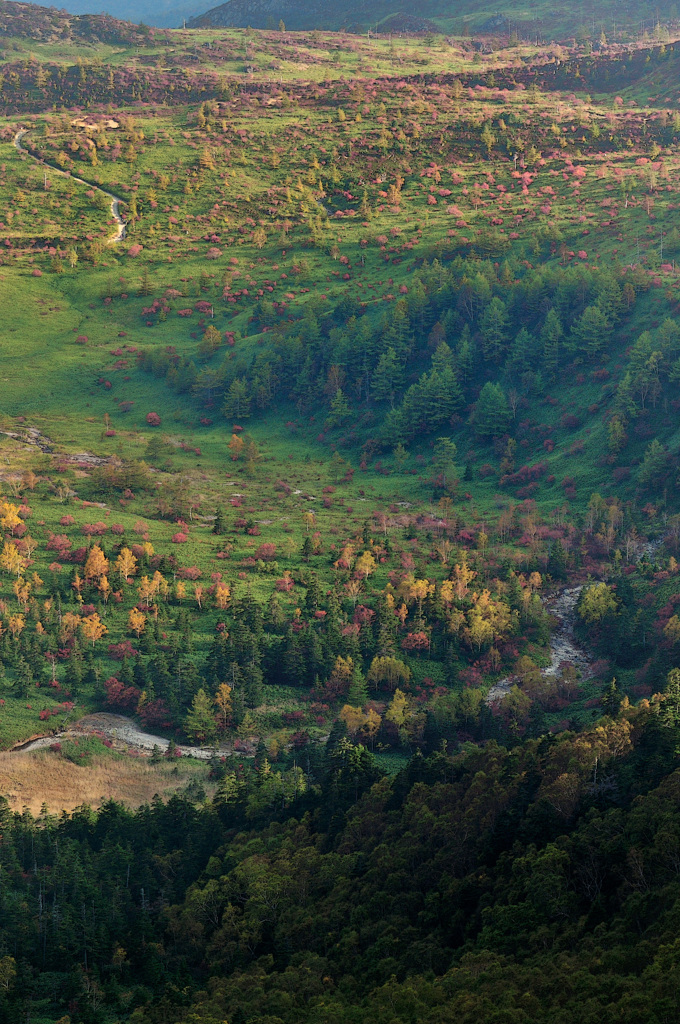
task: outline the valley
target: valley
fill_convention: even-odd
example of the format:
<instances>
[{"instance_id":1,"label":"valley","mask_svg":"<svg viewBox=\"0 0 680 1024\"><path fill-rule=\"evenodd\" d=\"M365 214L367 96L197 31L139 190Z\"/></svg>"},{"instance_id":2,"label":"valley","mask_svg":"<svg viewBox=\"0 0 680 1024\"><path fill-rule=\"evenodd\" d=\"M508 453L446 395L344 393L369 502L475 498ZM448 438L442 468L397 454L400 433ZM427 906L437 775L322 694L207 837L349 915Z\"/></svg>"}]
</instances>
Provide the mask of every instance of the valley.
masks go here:
<instances>
[{"instance_id":1,"label":"valley","mask_svg":"<svg viewBox=\"0 0 680 1024\"><path fill-rule=\"evenodd\" d=\"M230 1L180 29L4 0L0 12L0 1024L346 1024L595 1024L659 1024L677 1019L677 797L680 732L680 33L676 12L602 3L569 9L429 3L415 13L377 5Z\"/></svg>"}]
</instances>

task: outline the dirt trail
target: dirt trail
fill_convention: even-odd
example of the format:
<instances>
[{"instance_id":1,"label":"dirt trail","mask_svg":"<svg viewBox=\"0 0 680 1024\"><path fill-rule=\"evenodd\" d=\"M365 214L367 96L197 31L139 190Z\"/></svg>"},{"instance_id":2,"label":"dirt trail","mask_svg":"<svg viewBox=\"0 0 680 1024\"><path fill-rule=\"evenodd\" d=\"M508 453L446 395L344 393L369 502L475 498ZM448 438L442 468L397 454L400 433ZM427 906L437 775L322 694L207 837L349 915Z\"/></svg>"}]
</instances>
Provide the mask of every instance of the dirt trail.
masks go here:
<instances>
[{"instance_id":1,"label":"dirt trail","mask_svg":"<svg viewBox=\"0 0 680 1024\"><path fill-rule=\"evenodd\" d=\"M22 141L30 129L19 129L14 138L13 143L18 152L27 156L43 167L48 167L54 172L104 194L111 202L111 213L117 225L116 233L109 240L109 244L118 244L126 238L126 224L120 214L120 207L125 201L96 184L74 175L40 158L35 156L22 146Z\"/></svg>"},{"instance_id":2,"label":"dirt trail","mask_svg":"<svg viewBox=\"0 0 680 1024\"><path fill-rule=\"evenodd\" d=\"M118 744L122 744L144 752L151 752L156 746L162 754L168 750L169 740L143 731L130 719L124 716L106 713L96 713L83 717L67 730L31 740L12 749L27 752L48 748L54 743L88 734L98 733ZM221 755L228 755L234 751L228 744L218 748L212 747L198 747L181 745L176 748L184 756L188 756L201 760L209 760L216 751Z\"/></svg>"}]
</instances>

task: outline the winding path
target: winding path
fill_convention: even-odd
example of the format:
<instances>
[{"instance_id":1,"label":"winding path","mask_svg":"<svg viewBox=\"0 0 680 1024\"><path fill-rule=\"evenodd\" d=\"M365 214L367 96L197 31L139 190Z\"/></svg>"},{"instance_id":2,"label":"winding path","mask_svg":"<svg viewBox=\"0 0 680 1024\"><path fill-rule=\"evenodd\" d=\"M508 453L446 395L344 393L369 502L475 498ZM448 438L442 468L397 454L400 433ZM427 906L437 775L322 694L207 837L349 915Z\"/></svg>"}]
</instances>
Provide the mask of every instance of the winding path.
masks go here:
<instances>
[{"instance_id":1,"label":"winding path","mask_svg":"<svg viewBox=\"0 0 680 1024\"><path fill-rule=\"evenodd\" d=\"M152 752L155 746L162 754L168 750L169 740L143 731L131 719L124 716L107 713L94 713L79 720L66 730L41 737L37 737L11 748L16 751L28 752L48 748L55 743L67 739L76 739L84 734L98 734L118 744L122 744L144 752ZM209 761L215 753L222 754L232 754L232 747L198 747L184 745L175 747L181 755Z\"/></svg>"},{"instance_id":2,"label":"winding path","mask_svg":"<svg viewBox=\"0 0 680 1024\"><path fill-rule=\"evenodd\" d=\"M27 156L38 164L51 170L56 173L104 194L111 202L111 214L117 225L116 232L107 242L112 245L118 244L126 238L126 223L121 216L120 207L124 200L94 183L74 175L34 155L28 150L22 146L22 142L30 129L22 128L15 135L13 143L19 153Z\"/></svg>"}]
</instances>

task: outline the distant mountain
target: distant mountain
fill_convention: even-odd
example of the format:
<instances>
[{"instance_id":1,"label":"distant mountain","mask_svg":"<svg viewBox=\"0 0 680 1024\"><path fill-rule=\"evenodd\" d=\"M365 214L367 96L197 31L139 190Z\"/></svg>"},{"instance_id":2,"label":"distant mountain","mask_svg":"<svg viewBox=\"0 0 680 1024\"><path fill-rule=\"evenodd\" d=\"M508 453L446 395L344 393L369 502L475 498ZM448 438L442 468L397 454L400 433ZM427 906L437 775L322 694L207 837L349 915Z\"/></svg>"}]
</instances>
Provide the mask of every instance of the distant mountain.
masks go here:
<instances>
[{"instance_id":1,"label":"distant mountain","mask_svg":"<svg viewBox=\"0 0 680 1024\"><path fill-rule=\"evenodd\" d=\"M549 0L532 0L531 4L514 0L422 0L411 11L404 0L229 0L206 11L209 0L63 0L59 7L74 15L109 13L117 19L159 27L182 27L184 20L190 28L247 27L273 29L283 20L288 30L347 29L363 31L376 27L382 32L424 32L432 30L454 34L464 32L500 34L516 29L522 34L558 38L568 37L580 30L598 37L601 30L633 33L632 37L642 29L653 30L659 19L663 24L678 18L674 0L661 0L653 6L643 0L600 0L587 13L583 5L555 5ZM11 0L0 0L0 33L3 32L4 11Z\"/></svg>"},{"instance_id":2,"label":"distant mountain","mask_svg":"<svg viewBox=\"0 0 680 1024\"><path fill-rule=\"evenodd\" d=\"M677 20L677 6L670 0L661 0L653 7L642 0L599 0L586 8L582 5L557 5L548 0L534 0L529 4L515 0L425 0L409 6L401 0L259 0L228 0L188 23L188 28L233 27L276 28L282 19L289 30L338 29L365 30L376 27L382 32L421 32L431 30L454 34L469 31L477 33L504 34L515 29L530 36L535 32L548 37L568 37L580 30L598 36L602 29L636 33L642 29L653 30L656 24Z\"/></svg>"},{"instance_id":3,"label":"distant mountain","mask_svg":"<svg viewBox=\"0 0 680 1024\"><path fill-rule=\"evenodd\" d=\"M193 28L251 26L255 28L276 28L282 19L289 30L329 29L366 29L383 21L387 18L394 22L394 31L426 31L437 27L435 23L420 14L412 15L399 10L399 1L389 0L339 0L335 3L330 3L326 0L228 0L222 4L191 20L187 26ZM421 6L427 10L439 11L443 6L451 15L457 6L455 0L444 3L430 0Z\"/></svg>"},{"instance_id":4,"label":"distant mountain","mask_svg":"<svg viewBox=\"0 0 680 1024\"><path fill-rule=\"evenodd\" d=\"M57 42L61 40L86 40L91 43L126 44L144 43L145 30L133 22L103 13L96 14L89 11L80 13L13 0L4 0L0 5L0 39L13 37L46 42Z\"/></svg>"},{"instance_id":5,"label":"distant mountain","mask_svg":"<svg viewBox=\"0 0 680 1024\"><path fill-rule=\"evenodd\" d=\"M486 30L485 23L502 9L506 15L500 19L507 28L510 20L518 19L520 24L530 25L525 5L519 5L517 0L489 0L489 6L483 6L476 0L421 0L417 12L410 12L401 0L255 0L229 0L207 11L207 0L63 0L58 7L74 15L110 14L118 19L160 27L181 27L185 21L190 28L252 27L263 29L277 28L281 19L289 30L325 29L330 30L353 29L362 31L377 26L384 32L458 31L469 17L472 28ZM11 0L0 0L0 33L5 8ZM35 0L28 0L28 6L38 6Z\"/></svg>"},{"instance_id":6,"label":"distant mountain","mask_svg":"<svg viewBox=\"0 0 680 1024\"><path fill-rule=\"evenodd\" d=\"M142 22L150 26L169 28L181 27L184 21L204 11L206 7L206 0L138 0L67 0L58 3L58 9L76 15L110 14L118 19L138 24ZM6 8L19 6L8 0L0 0L0 33L10 34L4 31L5 14ZM33 0L22 6L40 6Z\"/></svg>"}]
</instances>

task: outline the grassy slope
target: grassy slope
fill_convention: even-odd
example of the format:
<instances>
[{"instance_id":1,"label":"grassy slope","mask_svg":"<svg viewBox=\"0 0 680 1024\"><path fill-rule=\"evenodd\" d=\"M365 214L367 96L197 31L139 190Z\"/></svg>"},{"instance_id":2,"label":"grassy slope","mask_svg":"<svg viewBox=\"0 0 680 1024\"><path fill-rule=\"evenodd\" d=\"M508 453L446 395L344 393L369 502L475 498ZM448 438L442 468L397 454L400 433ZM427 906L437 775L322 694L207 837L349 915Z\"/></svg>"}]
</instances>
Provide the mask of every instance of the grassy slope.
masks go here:
<instances>
[{"instance_id":1,"label":"grassy slope","mask_svg":"<svg viewBox=\"0 0 680 1024\"><path fill-rule=\"evenodd\" d=\"M391 0L379 0L371 3L348 0L332 9L320 9L317 3L292 5L286 9L278 7L264 13L261 5L254 6L247 0L230 0L221 14L226 24L265 27L270 17L278 11L283 14L288 27L296 29L340 29L348 26L359 29L379 28L400 15L406 14L432 22L444 33L459 34L465 30L478 31L489 20L500 14L508 18L511 23L530 32L533 27L549 38L563 38L583 26L610 29L616 24L619 30L637 30L641 21L649 20L649 28L653 26L652 14L644 4L636 3L624 7L609 0L600 0L596 5L585 1L574 5L539 2L519 3L515 0L499 0L493 4L485 0L464 0L454 5L450 0L426 0L411 10ZM662 20L672 16L672 8L667 4L658 8L658 17Z\"/></svg>"},{"instance_id":2,"label":"grassy slope","mask_svg":"<svg viewBox=\"0 0 680 1024\"><path fill-rule=\"evenodd\" d=\"M143 457L150 432L143 417L151 408L163 413L163 432L174 445L182 441L201 449L201 456L177 450L172 467L183 475L206 515L235 489L246 494L245 508L264 521L257 541L238 541L236 559L266 539L283 551L294 541L285 565L298 566L301 516L324 486L333 482L329 449L316 443L318 424L300 422L294 433L286 423L300 418L285 405L247 425L264 457L251 478L226 458L230 425L216 415L213 426L200 426L200 407L172 393L154 377L112 368L121 331L131 345L177 346L182 353L196 354L195 324L172 317L149 330L141 319L141 306L151 300L137 296L144 264L150 272L152 293L159 294L170 285L184 288L190 305L195 299L207 244L182 236L179 243L168 243L161 215L143 217L132 237L144 244L144 257L133 260L120 249L108 249L97 268L83 262L61 275L51 274L43 257L36 260L46 273L35 278L26 260L2 268L3 335L2 406L6 428L17 428L17 416L38 427L64 451ZM377 130L374 111L341 130L325 110L240 112L233 110L228 129L246 128L264 153L294 125L302 130L302 140L286 138L283 167L230 163L225 195L230 201L247 194L256 208L264 203L267 189L293 183L304 171L302 148L323 141L326 148ZM539 438L521 451L522 462L548 458L555 484L543 483L537 497L538 508L546 514L563 501L560 479L574 475L581 508L594 490L608 490L597 461L606 441L601 407L588 412L601 398L601 389L588 372L576 387L573 380L558 381L540 415L543 423L556 425L563 411L577 409L584 423L547 457ZM575 210L555 161L540 170L531 192L549 185L557 192L552 216L575 249L581 244L583 215L588 220L590 260L610 261L616 248L624 260L632 258L635 234L645 234L650 221L641 206L628 210L614 226L598 227L597 210L612 181L596 176L601 162L582 154L576 157L588 170L581 211ZM408 502L418 511L430 511L430 490L410 468L429 457L429 443L414 444L404 474L393 464L389 481L370 469L340 490L345 503L318 513L323 536L340 544L348 528L358 528L368 512L396 501ZM206 139L182 110L158 113L142 121L147 136L158 135L159 141L143 150L134 166L104 161L84 172L115 188L126 185L144 195L146 171L190 164ZM100 512L65 505L43 489L29 498L46 531L60 532L59 520L66 510L77 518L75 528L102 515L122 524L131 535L141 516L159 554L172 553L173 524L149 520L143 497L121 510L113 502ZM511 165L484 161L472 153L456 170L464 178L449 201L464 205L470 226L483 222L484 209L473 210L465 192L491 172L508 187L508 215L526 201L512 192ZM417 161L404 187L404 206L422 224L422 252L426 252L446 235L450 222L442 203L428 211ZM537 122L554 120L561 134L577 124L584 105L545 95L533 109L513 94L503 99L502 111ZM377 321L385 308L383 296L410 281L412 262L386 269L371 245L358 282L377 291L369 314ZM240 238L234 251L257 279L291 269L298 252L284 256L272 237L261 253ZM471 521L492 520L509 500L492 477L470 485L472 501L460 509ZM3 741L34 730L37 711L51 702L13 702L8 691ZM216 544L208 521L194 526L181 559L209 571ZM641 299L618 344L621 351L665 306L661 293L653 290ZM342 293L334 280L337 264L325 251L312 251L307 284L330 295ZM1 154L6 163L5 193L12 198L19 183L40 192L39 172L27 183L27 166L7 144ZM94 224L106 234L106 216L87 203L82 186L69 186L74 206L87 216L76 232L83 245ZM6 440L3 444L7 477L45 463L31 450ZM385 42L374 48L399 74L415 69L423 48L401 45L395 54ZM186 197L177 183L166 201L195 216L209 212L213 188ZM217 327L247 333L249 306L239 312L220 306L216 287ZM352 220L342 222L342 244L352 263L358 262L364 228ZM258 571L237 586L265 601L272 591L272 576ZM454 435L462 453L473 447L477 461L495 457L463 427ZM370 224L371 237L402 222L386 208ZM205 654L218 614L207 615L196 640L198 652ZM238 340L236 358L249 359L266 337L252 336ZM350 71L358 56L339 50L333 58L332 75ZM527 224L513 249L517 257L529 255L534 229ZM281 476L302 493L286 499L271 489L274 479ZM311 79L326 73L321 51L309 50L315 64L302 70ZM466 113L483 115L490 100L485 96L465 103ZM591 116L603 120L610 109L609 101L587 105ZM294 695L276 691L276 711L295 705ZM256 36L262 75L266 70L267 39ZM300 75L300 63L291 62L282 72L290 82ZM673 193L657 197L657 224ZM103 438L104 415L109 415L116 437ZM615 157L630 171L637 157L635 153ZM132 412L122 414L113 400L134 402ZM669 446L677 443L677 429L671 425L664 436ZM573 440L583 440L584 450L578 457L569 453ZM293 307L299 311L307 300L297 287ZM111 392L96 384L101 376L112 378ZM384 587L387 569L378 571L373 584ZM441 71L447 56L427 55ZM219 167L212 185L219 190L224 170ZM78 333L89 336L86 347L74 343ZM639 459L645 444L639 440L631 453ZM77 489L79 477L70 470L64 474ZM509 55L495 55L493 65L500 68ZM106 640L123 638L119 624ZM618 353L613 351L609 367L616 373ZM3 597L11 599L9 580L4 580ZM284 600L286 609L294 608L295 596ZM434 671L414 663L417 672ZM623 244L616 236L625 225ZM311 563L322 570L327 561ZM676 160L670 162L675 182Z\"/></svg>"},{"instance_id":3,"label":"grassy slope","mask_svg":"<svg viewBox=\"0 0 680 1024\"><path fill-rule=\"evenodd\" d=\"M69 812L80 806L87 805L96 809L110 799L134 808L150 802L156 794L165 799L176 793L195 795L194 790L199 787L210 796L214 788L206 781L207 767L187 759L177 764L164 763L152 764L146 759L128 757L112 753L98 754L81 766L50 751L32 753L0 753L0 791L7 799L10 809L20 813L27 807L36 818L45 804L50 811L61 810Z\"/></svg>"}]
</instances>

